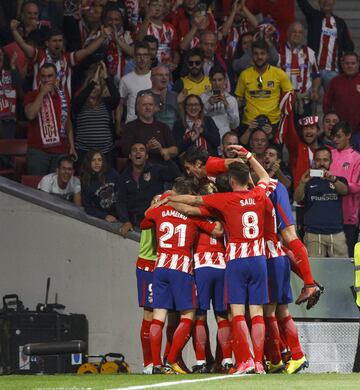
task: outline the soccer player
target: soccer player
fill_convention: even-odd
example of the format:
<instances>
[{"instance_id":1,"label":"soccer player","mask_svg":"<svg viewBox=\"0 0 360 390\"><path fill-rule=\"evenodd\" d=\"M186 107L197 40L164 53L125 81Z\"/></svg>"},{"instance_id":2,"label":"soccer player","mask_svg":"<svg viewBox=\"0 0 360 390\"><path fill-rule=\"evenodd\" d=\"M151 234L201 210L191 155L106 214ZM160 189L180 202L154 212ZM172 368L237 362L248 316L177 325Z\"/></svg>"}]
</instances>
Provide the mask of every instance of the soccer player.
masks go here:
<instances>
[{"instance_id":1,"label":"soccer player","mask_svg":"<svg viewBox=\"0 0 360 390\"><path fill-rule=\"evenodd\" d=\"M152 374L153 367L149 334L153 314L152 310L153 296L152 291L153 275L153 271L155 267L156 255L156 238L154 230L152 228L148 228L141 231L139 251L136 267L137 286L139 307L143 307L143 318L140 332L140 336L143 354L143 374ZM144 224L139 226L143 228Z\"/></svg>"},{"instance_id":2,"label":"soccer player","mask_svg":"<svg viewBox=\"0 0 360 390\"><path fill-rule=\"evenodd\" d=\"M199 229L204 231L214 236L223 236L223 226L218 222L213 222L196 218L190 218L178 212L170 206L162 205L161 207L148 209L145 215L149 220L153 221L156 227L156 234L158 242L157 259L153 279L153 318L150 329L150 342L154 367L152 373L176 373L185 374L177 362L178 355L188 341L192 329L196 306L195 287L193 276L192 251L193 244ZM167 364L163 367L160 355L163 327L168 311L174 308L181 313L180 322L174 334L171 348L167 357ZM195 193L193 184L189 179L176 178L172 191L176 194L182 194Z\"/></svg>"},{"instance_id":3,"label":"soccer player","mask_svg":"<svg viewBox=\"0 0 360 390\"><path fill-rule=\"evenodd\" d=\"M265 328L263 316L263 304L268 303L267 278L267 273L264 242L264 215L266 196L266 189L269 182L269 177L266 171L246 149L238 146L238 157L246 157L250 166L259 177L259 181L255 188L248 190L248 186L250 182L250 170L247 164L236 162L229 165L229 181L233 192L213 194L205 196L169 196L168 201L184 203L193 206L203 206L220 214L225 221L228 237L226 252L227 264L225 274L225 299L230 305L233 318L232 327L234 343L233 347L237 363L236 373L265 373L262 363L265 333ZM253 345L255 362L252 358L248 341L249 331L245 319L245 306L248 302L251 320L251 337Z\"/></svg>"},{"instance_id":4,"label":"soccer player","mask_svg":"<svg viewBox=\"0 0 360 390\"><path fill-rule=\"evenodd\" d=\"M308 363L301 348L299 340L296 326L288 310L288 303L292 303L292 294L290 284L290 265L289 260L282 248L282 245L278 238L276 213L271 200L267 197L265 211L265 226L264 233L268 275L269 295L269 304L264 306L264 317L266 329L266 335L265 348L267 360L270 362L269 367L269 373L275 373L282 372L285 368L281 355L280 346L280 335L279 326L286 343L290 348L292 356L286 367L286 371L289 375L295 373L308 366Z\"/></svg>"},{"instance_id":5,"label":"soccer player","mask_svg":"<svg viewBox=\"0 0 360 390\"><path fill-rule=\"evenodd\" d=\"M227 372L232 366L232 350L230 340L231 329L227 317L226 306L224 302L224 277L226 264L225 261L225 250L223 237L215 238L203 232L200 232L194 248L194 276L198 301L195 324L193 332L193 341L197 362L193 368L193 372L198 373L205 373L209 372L208 362L206 358L206 348L209 343L209 336L206 328L207 312L210 308L210 301L212 304L216 320L218 325L217 338L221 352L221 372ZM214 188L207 185L200 188L199 194L206 195L214 192Z\"/></svg>"},{"instance_id":6,"label":"soccer player","mask_svg":"<svg viewBox=\"0 0 360 390\"><path fill-rule=\"evenodd\" d=\"M282 238L289 249L294 253L295 259L291 264L293 270L304 282L304 287L301 292L295 303L300 304L307 301L307 309L313 307L318 301L320 296L324 289L320 284L316 284L312 275L307 252L305 247L296 234L295 225L287 190L283 185L275 180L270 181L276 188L270 197L274 205L278 222L278 229ZM182 162L187 174L201 180L210 177L216 176L227 171L230 164L239 159L222 159L208 156L207 152L199 148L189 148L184 154L182 158ZM229 149L236 150L241 150L242 146L238 145L232 145Z\"/></svg>"}]
</instances>

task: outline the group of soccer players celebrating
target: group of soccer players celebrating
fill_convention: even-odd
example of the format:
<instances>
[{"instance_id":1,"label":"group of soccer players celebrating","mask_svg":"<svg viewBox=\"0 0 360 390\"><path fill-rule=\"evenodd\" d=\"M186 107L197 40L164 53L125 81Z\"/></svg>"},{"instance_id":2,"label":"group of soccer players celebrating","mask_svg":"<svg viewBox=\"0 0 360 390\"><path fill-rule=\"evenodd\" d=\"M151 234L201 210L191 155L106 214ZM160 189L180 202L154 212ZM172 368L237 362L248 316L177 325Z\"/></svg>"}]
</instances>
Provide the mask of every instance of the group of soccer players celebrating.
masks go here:
<instances>
[{"instance_id":1,"label":"group of soccer players celebrating","mask_svg":"<svg viewBox=\"0 0 360 390\"><path fill-rule=\"evenodd\" d=\"M306 249L296 235L290 204L286 189L277 181L269 178L268 173L250 152L240 145L230 146L238 158L226 159L208 157L207 152L199 148L189 148L182 157L183 166L189 177L176 179L172 190L158 197L147 211L141 225L142 229L137 271L139 305L145 309L141 329L141 338L144 361L144 373L159 374L188 374L181 353L192 334L197 363L193 368L193 372L203 373L210 372L213 361L209 344L209 332L206 319L207 312L212 304L218 328L215 371L233 374L295 373L309 366L299 342L297 328L288 310L288 303L292 302L290 279L291 269L304 280L304 287L295 303L307 302L307 309L316 304L323 289L312 277ZM167 343L163 357L161 351L164 325L167 319ZM285 356L284 350L290 351Z\"/></svg>"}]
</instances>

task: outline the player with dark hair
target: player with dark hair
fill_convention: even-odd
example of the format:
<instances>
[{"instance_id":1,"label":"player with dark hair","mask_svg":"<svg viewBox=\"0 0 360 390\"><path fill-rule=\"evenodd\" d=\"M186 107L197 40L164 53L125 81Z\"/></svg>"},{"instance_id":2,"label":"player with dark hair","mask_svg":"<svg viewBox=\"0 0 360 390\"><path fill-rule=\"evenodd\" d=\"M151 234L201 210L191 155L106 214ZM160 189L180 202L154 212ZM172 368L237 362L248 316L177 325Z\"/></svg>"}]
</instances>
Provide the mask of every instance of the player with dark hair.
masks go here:
<instances>
[{"instance_id":1,"label":"player with dark hair","mask_svg":"<svg viewBox=\"0 0 360 390\"><path fill-rule=\"evenodd\" d=\"M237 365L235 373L239 374L252 372L265 373L262 362L265 333L265 328L263 316L263 304L268 303L267 278L267 273L264 242L264 215L266 196L266 189L269 182L269 177L265 170L245 148L236 145L232 147L238 151L238 156L246 159L259 178L258 184L251 190L247 190L251 179L248 165L240 162L234 162L229 165L229 181L233 192L203 196L184 195L180 196L170 196L167 201L184 203L193 206L205 206L208 210L201 213L219 213L225 221L228 237L226 252L227 264L225 274L225 301L230 304L232 316L233 348L235 354ZM251 323L251 337L253 344L255 363L251 356L248 340L249 332L244 316L246 304L249 304Z\"/></svg>"},{"instance_id":2,"label":"player with dark hair","mask_svg":"<svg viewBox=\"0 0 360 390\"><path fill-rule=\"evenodd\" d=\"M176 373L183 374L187 373L178 365L178 356L190 337L195 313L196 303L194 277L193 279L192 249L198 230L202 230L214 236L223 236L223 230L220 222L212 222L198 218L188 217L178 212L169 205L148 209L145 216L156 225L156 235L158 240L157 259L153 277L153 318L150 329L150 341L153 363L153 373ZM175 309L181 313L180 322L174 334L171 348L167 357L167 364L163 366L160 355L162 339L162 332L168 310ZM183 194L194 193L194 185L191 180L180 177L176 179L172 190L174 194Z\"/></svg>"}]
</instances>

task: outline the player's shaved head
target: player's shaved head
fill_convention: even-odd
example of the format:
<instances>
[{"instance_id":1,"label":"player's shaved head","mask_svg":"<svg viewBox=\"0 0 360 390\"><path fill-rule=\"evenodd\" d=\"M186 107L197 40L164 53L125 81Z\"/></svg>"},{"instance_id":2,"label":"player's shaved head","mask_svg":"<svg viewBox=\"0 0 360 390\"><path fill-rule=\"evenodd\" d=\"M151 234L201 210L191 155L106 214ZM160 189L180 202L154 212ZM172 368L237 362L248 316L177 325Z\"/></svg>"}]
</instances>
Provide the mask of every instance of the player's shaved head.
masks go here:
<instances>
[{"instance_id":1,"label":"player's shaved head","mask_svg":"<svg viewBox=\"0 0 360 390\"><path fill-rule=\"evenodd\" d=\"M228 174L230 179L232 179L238 184L242 186L246 185L248 183L250 171L249 167L247 164L238 162L234 162L230 164L229 163L229 167Z\"/></svg>"}]
</instances>

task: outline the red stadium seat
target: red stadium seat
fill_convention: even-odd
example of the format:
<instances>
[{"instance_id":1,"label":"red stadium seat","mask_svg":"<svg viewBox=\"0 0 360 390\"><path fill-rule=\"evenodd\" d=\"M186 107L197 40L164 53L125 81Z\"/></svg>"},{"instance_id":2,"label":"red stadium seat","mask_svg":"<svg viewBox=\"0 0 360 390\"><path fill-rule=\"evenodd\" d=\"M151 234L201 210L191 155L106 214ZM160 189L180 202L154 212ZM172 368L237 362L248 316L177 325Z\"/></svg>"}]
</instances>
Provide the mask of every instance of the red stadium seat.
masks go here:
<instances>
[{"instance_id":1,"label":"red stadium seat","mask_svg":"<svg viewBox=\"0 0 360 390\"><path fill-rule=\"evenodd\" d=\"M38 185L43 176L31 175L22 175L21 178L21 184L22 184L29 187L36 188L37 188Z\"/></svg>"},{"instance_id":2,"label":"red stadium seat","mask_svg":"<svg viewBox=\"0 0 360 390\"><path fill-rule=\"evenodd\" d=\"M27 151L27 139L0 139L0 155L10 157L14 160L13 163L14 168L2 167L0 161L0 176L4 176L13 179L19 179L19 176L16 178L15 163L16 156L24 156Z\"/></svg>"}]
</instances>

